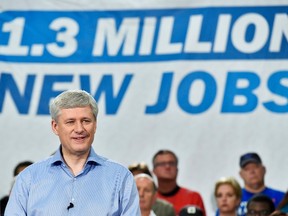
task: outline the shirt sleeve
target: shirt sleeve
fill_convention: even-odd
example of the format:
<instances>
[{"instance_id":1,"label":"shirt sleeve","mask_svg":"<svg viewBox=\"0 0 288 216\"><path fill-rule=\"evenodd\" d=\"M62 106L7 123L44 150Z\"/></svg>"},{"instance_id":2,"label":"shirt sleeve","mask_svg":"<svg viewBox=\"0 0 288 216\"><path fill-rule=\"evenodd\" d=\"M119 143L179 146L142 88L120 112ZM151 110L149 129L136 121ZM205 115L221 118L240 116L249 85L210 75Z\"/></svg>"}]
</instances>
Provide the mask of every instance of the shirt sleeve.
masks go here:
<instances>
[{"instance_id":1,"label":"shirt sleeve","mask_svg":"<svg viewBox=\"0 0 288 216\"><path fill-rule=\"evenodd\" d=\"M30 173L26 172L24 173L28 176L25 179L23 173L20 173L17 177L12 189L5 211L4 216L27 216L27 206L28 192L28 188L27 183L29 178L29 174Z\"/></svg>"},{"instance_id":2,"label":"shirt sleeve","mask_svg":"<svg viewBox=\"0 0 288 216\"><path fill-rule=\"evenodd\" d=\"M122 208L121 216L129 216L133 215L137 216L141 216L139 204L139 195L133 175L130 173L128 173L125 181L123 181L122 188L123 196L121 201L122 203Z\"/></svg>"}]
</instances>

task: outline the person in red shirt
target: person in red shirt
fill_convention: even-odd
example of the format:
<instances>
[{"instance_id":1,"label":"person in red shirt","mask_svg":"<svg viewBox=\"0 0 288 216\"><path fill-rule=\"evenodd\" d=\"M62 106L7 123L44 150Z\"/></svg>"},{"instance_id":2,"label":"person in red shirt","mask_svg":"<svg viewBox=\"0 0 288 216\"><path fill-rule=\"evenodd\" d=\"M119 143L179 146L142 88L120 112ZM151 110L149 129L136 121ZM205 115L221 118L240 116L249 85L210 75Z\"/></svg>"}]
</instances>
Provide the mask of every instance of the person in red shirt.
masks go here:
<instances>
[{"instance_id":1,"label":"person in red shirt","mask_svg":"<svg viewBox=\"0 0 288 216\"><path fill-rule=\"evenodd\" d=\"M165 200L173 204L174 208L178 215L182 208L190 204L198 207L203 210L205 216L206 216L205 210L204 203L201 196L198 192L182 187L177 184L178 164L178 159L175 153L169 150L160 150L154 155L153 160L153 172L157 178L158 182L158 188L157 197Z\"/></svg>"}]
</instances>

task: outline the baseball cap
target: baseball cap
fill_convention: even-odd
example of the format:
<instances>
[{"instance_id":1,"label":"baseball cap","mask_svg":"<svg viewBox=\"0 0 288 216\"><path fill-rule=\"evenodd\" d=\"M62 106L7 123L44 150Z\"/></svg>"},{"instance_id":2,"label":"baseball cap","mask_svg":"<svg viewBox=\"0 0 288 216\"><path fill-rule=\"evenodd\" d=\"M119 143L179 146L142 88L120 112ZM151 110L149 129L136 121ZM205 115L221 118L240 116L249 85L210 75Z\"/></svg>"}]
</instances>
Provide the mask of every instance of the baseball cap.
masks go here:
<instances>
[{"instance_id":1,"label":"baseball cap","mask_svg":"<svg viewBox=\"0 0 288 216\"><path fill-rule=\"evenodd\" d=\"M203 211L198 207L194 205L188 205L184 207L180 210L179 215L180 216L204 216Z\"/></svg>"},{"instance_id":2,"label":"baseball cap","mask_svg":"<svg viewBox=\"0 0 288 216\"><path fill-rule=\"evenodd\" d=\"M240 159L240 167L242 168L249 163L252 163L250 162L260 164L262 163L260 156L256 153L252 152L253 153L247 153L241 156Z\"/></svg>"}]
</instances>

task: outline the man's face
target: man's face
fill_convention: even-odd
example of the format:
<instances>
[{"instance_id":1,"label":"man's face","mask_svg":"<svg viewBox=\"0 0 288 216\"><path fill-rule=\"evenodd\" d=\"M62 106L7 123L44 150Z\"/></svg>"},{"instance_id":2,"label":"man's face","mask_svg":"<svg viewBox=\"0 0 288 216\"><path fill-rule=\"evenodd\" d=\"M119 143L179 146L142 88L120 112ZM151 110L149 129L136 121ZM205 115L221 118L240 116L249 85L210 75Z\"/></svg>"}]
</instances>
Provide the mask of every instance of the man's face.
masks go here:
<instances>
[{"instance_id":1,"label":"man's face","mask_svg":"<svg viewBox=\"0 0 288 216\"><path fill-rule=\"evenodd\" d=\"M154 168L153 171L159 180L176 180L178 171L176 159L173 155L168 153L169 154L165 154L159 155L155 158L154 164Z\"/></svg>"},{"instance_id":2,"label":"man's face","mask_svg":"<svg viewBox=\"0 0 288 216\"><path fill-rule=\"evenodd\" d=\"M55 134L59 136L60 141L62 145L62 151L64 156L69 155L88 155L92 144L94 139L94 135L96 131L96 121L93 114L90 105L85 107L81 107L68 109L62 109L60 114L58 117L57 122L54 120L52 120L52 129Z\"/></svg>"},{"instance_id":3,"label":"man's face","mask_svg":"<svg viewBox=\"0 0 288 216\"><path fill-rule=\"evenodd\" d=\"M156 192L154 188L153 182L149 179L144 177L139 177L138 179L137 177L135 181L136 183L139 195L140 203L140 207L141 211L150 211L156 199Z\"/></svg>"},{"instance_id":4,"label":"man's face","mask_svg":"<svg viewBox=\"0 0 288 216\"><path fill-rule=\"evenodd\" d=\"M260 185L264 184L264 177L266 170L265 172L265 168L262 164L254 163L249 163L243 167L240 172L240 175L244 181L245 185Z\"/></svg>"},{"instance_id":5,"label":"man's face","mask_svg":"<svg viewBox=\"0 0 288 216\"><path fill-rule=\"evenodd\" d=\"M258 202L254 201L256 202L251 202L249 206L247 208L247 216L267 216L271 214L272 213L268 203L264 202Z\"/></svg>"}]
</instances>

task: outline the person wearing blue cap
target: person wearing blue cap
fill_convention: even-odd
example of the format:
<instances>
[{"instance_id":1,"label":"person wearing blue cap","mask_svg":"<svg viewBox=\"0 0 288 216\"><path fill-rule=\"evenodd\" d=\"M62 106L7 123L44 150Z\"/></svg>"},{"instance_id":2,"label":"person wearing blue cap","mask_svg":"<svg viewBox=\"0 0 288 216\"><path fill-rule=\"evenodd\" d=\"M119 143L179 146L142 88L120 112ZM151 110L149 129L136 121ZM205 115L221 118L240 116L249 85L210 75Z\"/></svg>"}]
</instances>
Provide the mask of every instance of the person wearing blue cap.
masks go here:
<instances>
[{"instance_id":1,"label":"person wearing blue cap","mask_svg":"<svg viewBox=\"0 0 288 216\"><path fill-rule=\"evenodd\" d=\"M265 178L266 170L265 166L262 164L262 160L258 154L253 152L250 152L245 154L240 157L240 168L241 168L239 173L244 182L244 188L242 188L242 198L238 212L239 216L245 216L247 212L246 206L249 199L253 197L256 194L263 194L271 198L274 203L275 207L280 203L284 196L284 192L277 190L271 188L266 186L264 178Z\"/></svg>"}]
</instances>

